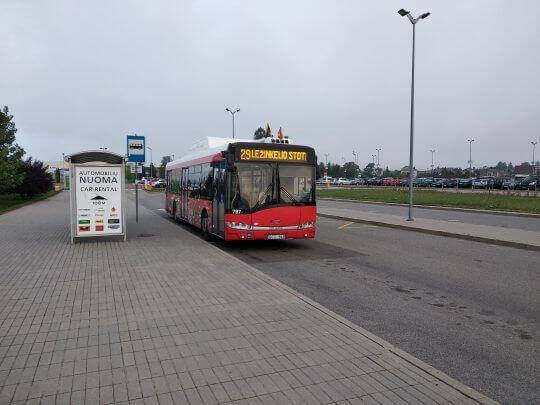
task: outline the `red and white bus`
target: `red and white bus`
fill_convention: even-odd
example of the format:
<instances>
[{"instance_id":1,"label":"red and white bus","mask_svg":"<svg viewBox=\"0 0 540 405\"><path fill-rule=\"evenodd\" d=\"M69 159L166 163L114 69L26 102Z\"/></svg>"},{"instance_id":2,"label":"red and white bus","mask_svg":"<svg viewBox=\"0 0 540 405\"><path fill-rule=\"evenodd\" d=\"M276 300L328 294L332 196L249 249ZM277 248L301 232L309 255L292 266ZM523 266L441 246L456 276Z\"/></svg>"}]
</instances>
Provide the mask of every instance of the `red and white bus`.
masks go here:
<instances>
[{"instance_id":1,"label":"red and white bus","mask_svg":"<svg viewBox=\"0 0 540 405\"><path fill-rule=\"evenodd\" d=\"M289 239L314 238L316 233L316 210L315 193L316 157L313 148L291 144L286 140L267 138L260 141L220 140L221 144L216 147L216 138L212 138L214 146L169 163L166 167L166 189L165 210L178 221L183 220L201 229L205 237L215 235L227 240Z\"/></svg>"}]
</instances>

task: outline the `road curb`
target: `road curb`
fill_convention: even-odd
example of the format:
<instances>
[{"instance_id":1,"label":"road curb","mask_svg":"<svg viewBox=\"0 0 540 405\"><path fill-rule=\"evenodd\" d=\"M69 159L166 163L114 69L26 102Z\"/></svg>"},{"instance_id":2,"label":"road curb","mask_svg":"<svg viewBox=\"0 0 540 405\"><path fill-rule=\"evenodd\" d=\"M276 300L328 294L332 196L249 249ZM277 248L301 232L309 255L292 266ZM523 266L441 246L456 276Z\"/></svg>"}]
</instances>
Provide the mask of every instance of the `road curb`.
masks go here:
<instances>
[{"instance_id":1,"label":"road curb","mask_svg":"<svg viewBox=\"0 0 540 405\"><path fill-rule=\"evenodd\" d=\"M517 242L501 240L492 238L482 237L471 235L454 233L445 231L434 230L399 224L393 224L375 220L369 220L319 213L318 211L317 215L322 217L359 223L362 223L379 226L412 231L440 236L452 237L453 238L473 241L503 246L536 251L540 251L540 246Z\"/></svg>"},{"instance_id":2,"label":"road curb","mask_svg":"<svg viewBox=\"0 0 540 405\"><path fill-rule=\"evenodd\" d=\"M483 394L454 379L443 372L429 365L374 334L341 316L279 281L269 276L247 263L208 242L201 240L201 242L206 243L223 256L239 264L246 272L250 273L255 277L275 288L280 289L296 297L306 304L323 313L343 325L351 329L405 361L411 364L469 398L481 404L500 404ZM139 207L144 209L170 223L166 219L155 212L143 206Z\"/></svg>"},{"instance_id":3,"label":"road curb","mask_svg":"<svg viewBox=\"0 0 540 405\"><path fill-rule=\"evenodd\" d=\"M526 213L511 211L485 210L466 208L450 207L427 205L413 205L413 207L422 209L451 211L458 212L477 213L493 215L510 216L536 218L540 218L540 214ZM373 201L346 199L330 198L318 197L317 200L327 201L346 202L368 204L378 205L399 206L408 207L408 204L398 203L393 203Z\"/></svg>"}]
</instances>

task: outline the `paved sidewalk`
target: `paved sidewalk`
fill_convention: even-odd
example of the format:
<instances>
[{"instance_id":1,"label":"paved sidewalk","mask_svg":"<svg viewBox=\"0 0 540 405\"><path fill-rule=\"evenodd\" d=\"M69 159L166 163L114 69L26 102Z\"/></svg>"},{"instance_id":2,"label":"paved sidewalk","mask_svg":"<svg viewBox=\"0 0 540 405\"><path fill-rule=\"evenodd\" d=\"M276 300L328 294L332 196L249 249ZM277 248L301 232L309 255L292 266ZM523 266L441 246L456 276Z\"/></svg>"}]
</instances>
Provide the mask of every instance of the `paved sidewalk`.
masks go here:
<instances>
[{"instance_id":1,"label":"paved sidewalk","mask_svg":"<svg viewBox=\"0 0 540 405\"><path fill-rule=\"evenodd\" d=\"M332 218L409 230L445 236L453 237L497 244L507 246L537 250L540 250L540 232L493 226L455 222L425 218L416 218L410 222L405 219L407 217L388 214L382 214L346 208L318 207L318 215L320 216Z\"/></svg>"},{"instance_id":2,"label":"paved sidewalk","mask_svg":"<svg viewBox=\"0 0 540 405\"><path fill-rule=\"evenodd\" d=\"M489 399L421 362L204 241L197 236L141 207L139 224L128 218L128 240L124 242L112 240L85 240L72 246L69 242L67 192L0 216L0 403L158 403L162 404L235 403L334 403L383 404L414 403L493 403Z\"/></svg>"}]
</instances>

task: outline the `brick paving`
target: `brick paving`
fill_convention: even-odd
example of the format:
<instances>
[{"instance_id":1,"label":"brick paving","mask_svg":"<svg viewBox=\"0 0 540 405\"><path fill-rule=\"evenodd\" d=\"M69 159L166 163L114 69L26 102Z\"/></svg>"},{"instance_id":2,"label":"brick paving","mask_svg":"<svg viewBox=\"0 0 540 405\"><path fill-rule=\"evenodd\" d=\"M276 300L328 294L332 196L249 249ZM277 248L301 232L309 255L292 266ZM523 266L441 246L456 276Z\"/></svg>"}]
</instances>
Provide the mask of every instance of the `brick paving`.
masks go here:
<instances>
[{"instance_id":1,"label":"brick paving","mask_svg":"<svg viewBox=\"0 0 540 405\"><path fill-rule=\"evenodd\" d=\"M357 404L442 403L465 404L491 401L472 390L467 390L451 380L396 354L372 336L217 248L207 244L197 236L141 207L139 224L128 218L128 240L85 240L74 245L69 244L69 202L66 191L52 198L0 216L0 403L54 403L207 404L218 403L259 404L322 403Z\"/></svg>"}]
</instances>

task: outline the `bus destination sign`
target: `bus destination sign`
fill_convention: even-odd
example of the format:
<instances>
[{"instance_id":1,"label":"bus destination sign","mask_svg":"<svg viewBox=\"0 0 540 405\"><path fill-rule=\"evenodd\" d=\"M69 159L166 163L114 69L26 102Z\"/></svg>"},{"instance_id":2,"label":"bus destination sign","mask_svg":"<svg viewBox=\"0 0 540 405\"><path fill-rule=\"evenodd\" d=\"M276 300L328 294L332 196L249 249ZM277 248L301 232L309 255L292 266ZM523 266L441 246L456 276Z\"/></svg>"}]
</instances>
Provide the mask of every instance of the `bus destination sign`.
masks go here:
<instances>
[{"instance_id":1,"label":"bus destination sign","mask_svg":"<svg viewBox=\"0 0 540 405\"><path fill-rule=\"evenodd\" d=\"M244 148L240 148L240 160L244 161L263 160L283 161L300 162L307 162L308 158L307 151L274 150L270 149Z\"/></svg>"}]
</instances>

